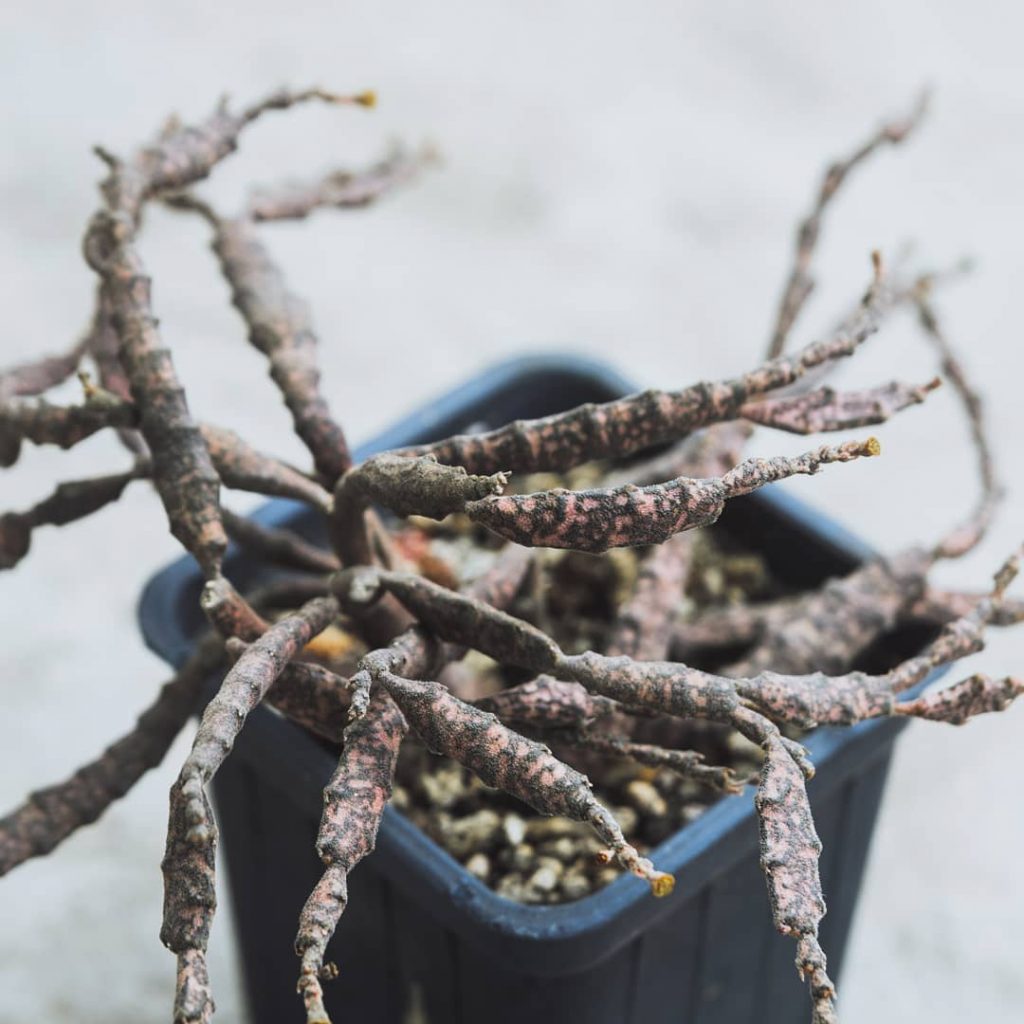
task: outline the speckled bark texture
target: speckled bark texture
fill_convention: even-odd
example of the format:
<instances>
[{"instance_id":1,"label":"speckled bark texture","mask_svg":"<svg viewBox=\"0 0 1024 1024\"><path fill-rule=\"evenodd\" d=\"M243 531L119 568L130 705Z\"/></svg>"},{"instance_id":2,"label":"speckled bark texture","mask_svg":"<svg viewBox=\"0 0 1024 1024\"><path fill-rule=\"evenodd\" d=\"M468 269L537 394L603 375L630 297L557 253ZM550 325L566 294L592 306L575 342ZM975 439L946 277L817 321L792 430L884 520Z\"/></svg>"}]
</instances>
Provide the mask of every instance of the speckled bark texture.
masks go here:
<instances>
[{"instance_id":1,"label":"speckled bark texture","mask_svg":"<svg viewBox=\"0 0 1024 1024\"><path fill-rule=\"evenodd\" d=\"M160 940L178 956L178 981L175 1002L175 1024L208 1020L214 1008L206 974L205 952L216 904L214 878L217 831L205 787L229 752L249 712L256 707L286 665L308 641L335 617L338 605L331 598L317 598L294 615L280 621L250 646L228 673L216 695L206 707L190 753L171 791L167 846L162 866L165 882L164 914Z\"/></svg>"},{"instance_id":2,"label":"speckled bark texture","mask_svg":"<svg viewBox=\"0 0 1024 1024\"><path fill-rule=\"evenodd\" d=\"M942 689L933 691L914 700L895 704L894 713L944 722L955 725L962 725L977 715L1005 710L1014 700L1024 692L1024 678L1010 676L997 679L981 674L976 674Z\"/></svg>"},{"instance_id":3,"label":"speckled bark texture","mask_svg":"<svg viewBox=\"0 0 1024 1024\"><path fill-rule=\"evenodd\" d=\"M168 515L171 531L209 574L219 569L227 543L218 515L219 483L197 429L191 418L169 354L160 341L151 309L149 278L145 276L134 251L116 240L114 223L99 222L106 237L100 245L110 246L102 262L94 264L102 272L113 312L113 320L121 342L121 359L131 383L132 395L141 412L138 424L152 455L154 480Z\"/></svg>"},{"instance_id":4,"label":"speckled bark texture","mask_svg":"<svg viewBox=\"0 0 1024 1024\"><path fill-rule=\"evenodd\" d=\"M626 655L640 661L658 661L667 657L671 635L670 626L678 611L691 561L692 552L689 538L680 533L647 553L640 562L638 576L631 596L618 610L606 650L609 655Z\"/></svg>"},{"instance_id":5,"label":"speckled bark texture","mask_svg":"<svg viewBox=\"0 0 1024 1024\"><path fill-rule=\"evenodd\" d=\"M741 792L748 780L739 778L731 768L704 764L703 754L693 751L665 748L649 744L632 742L616 735L593 732L587 732L568 736L564 739L572 745L613 757L623 758L657 769L667 769L723 793L735 794Z\"/></svg>"},{"instance_id":6,"label":"speckled bark texture","mask_svg":"<svg viewBox=\"0 0 1024 1024\"><path fill-rule=\"evenodd\" d=\"M234 151L241 130L268 110L281 109L313 99L329 102L353 102L352 98L336 96L317 89L300 92L282 90L234 115L224 103L197 127L170 122L160 137L125 161L99 150L110 171L101 188L105 204L90 222L83 245L86 259L101 279L101 304L117 336L119 358L139 412L139 427L152 455L154 481L167 513L171 531L195 557L209 576L218 573L227 541L219 515L219 482L197 428L191 417L169 353L159 335L151 301L151 284L134 244L144 204L158 195L185 189L208 174L217 163Z\"/></svg>"},{"instance_id":7,"label":"speckled bark texture","mask_svg":"<svg viewBox=\"0 0 1024 1024\"><path fill-rule=\"evenodd\" d=\"M317 341L306 304L290 291L281 272L259 239L252 223L245 218L231 219L214 218L214 249L225 277L231 286L232 300L248 326L250 342L268 359L271 376L280 391L291 414L296 431L312 454L317 470L332 484L352 463L344 431L333 418L320 389L320 376L315 359Z\"/></svg>"},{"instance_id":8,"label":"speckled bark texture","mask_svg":"<svg viewBox=\"0 0 1024 1024\"><path fill-rule=\"evenodd\" d=\"M835 989L826 971L826 958L818 940L818 926L826 911L818 867L822 846L815 829L806 792L804 773L779 739L771 738L765 743L765 760L755 800L760 830L761 865L766 877L775 926L783 934L797 939L796 969L810 984L814 1024L833 1024L837 1019L834 1006Z\"/></svg>"},{"instance_id":9,"label":"speckled bark texture","mask_svg":"<svg viewBox=\"0 0 1024 1024\"><path fill-rule=\"evenodd\" d=\"M742 406L755 397L797 383L812 369L853 354L859 345L878 328L872 304L865 304L863 317L853 328L823 342L813 343L791 357L780 357L740 377L715 383L701 383L676 392L650 390L600 405L588 404L570 411L531 421L520 421L484 434L459 436L404 451L403 455L434 455L442 464L462 466L469 473L561 471L592 459L625 457L653 446L682 439L702 427L738 418Z\"/></svg>"},{"instance_id":10,"label":"speckled bark texture","mask_svg":"<svg viewBox=\"0 0 1024 1024\"><path fill-rule=\"evenodd\" d=\"M266 701L293 721L332 742L340 743L349 717L352 682L317 664L296 661L287 665L267 694ZM229 652L234 642L229 640Z\"/></svg>"},{"instance_id":11,"label":"speckled bark texture","mask_svg":"<svg viewBox=\"0 0 1024 1024\"><path fill-rule=\"evenodd\" d=\"M802 435L851 429L883 423L900 411L923 402L928 394L942 383L936 378L922 385L915 386L897 382L861 391L839 392L827 387L800 395L759 401L746 404L741 410L742 417L752 423Z\"/></svg>"},{"instance_id":12,"label":"speckled bark texture","mask_svg":"<svg viewBox=\"0 0 1024 1024\"><path fill-rule=\"evenodd\" d=\"M832 674L845 671L869 646L901 620L918 616L945 623L966 615L970 607L956 595L948 595L949 605L943 609L939 591L924 605L929 570L937 559L961 557L971 551L984 537L1001 496L979 398L940 327L937 317L920 287L916 295L922 328L939 354L943 372L964 408L977 458L980 494L973 514L929 549L914 548L870 563L843 579L830 581L820 590L768 606L711 612L695 622L678 625L673 648L682 656L696 647L754 643L752 650L723 670L728 676L750 676L769 669L791 673L819 671ZM1010 625L1019 619L1012 609L1001 603L995 623Z\"/></svg>"},{"instance_id":13,"label":"speckled bark texture","mask_svg":"<svg viewBox=\"0 0 1024 1024\"><path fill-rule=\"evenodd\" d=\"M625 467L611 470L605 482L608 487L616 487L631 483L637 486L656 484L682 476L702 478L721 476L741 461L744 448L754 431L753 425L743 419L715 425L701 430L655 455L629 462Z\"/></svg>"},{"instance_id":14,"label":"speckled bark texture","mask_svg":"<svg viewBox=\"0 0 1024 1024\"><path fill-rule=\"evenodd\" d=\"M750 676L769 669L791 673L804 673L819 670L826 673L842 673L883 633L894 628L909 606L921 596L926 573L931 561L926 552L913 548L893 558L873 561L844 578L833 580L818 590L796 598L772 604L761 610L756 607L722 616L731 623L694 622L695 634L689 634L687 625L680 626L679 637L692 644L703 625L716 629L723 640L732 626L731 643L742 642L746 635L757 642L744 657L723 669L723 674L739 677ZM744 625L734 621L744 617L751 621Z\"/></svg>"},{"instance_id":15,"label":"speckled bark texture","mask_svg":"<svg viewBox=\"0 0 1024 1024\"><path fill-rule=\"evenodd\" d=\"M304 1001L308 1024L330 1024L322 999L321 975L331 976L332 971L324 965L325 951L347 902L347 877L352 868L373 850L382 815L391 794L397 756L406 725L403 715L387 692L377 691L364 715L345 729L343 755L324 792L324 808L317 841L317 851L326 868L302 910L295 947L302 964L297 988Z\"/></svg>"},{"instance_id":16,"label":"speckled bark texture","mask_svg":"<svg viewBox=\"0 0 1024 1024\"><path fill-rule=\"evenodd\" d=\"M225 577L217 575L206 582L200 597L200 605L211 625L225 638L237 637L249 641L255 640L268 630L269 623L260 616Z\"/></svg>"},{"instance_id":17,"label":"speckled bark texture","mask_svg":"<svg viewBox=\"0 0 1024 1024\"><path fill-rule=\"evenodd\" d=\"M463 468L442 465L432 456L410 458L386 453L372 457L358 467L344 474L335 488L331 531L332 543L346 565L369 564L372 560L371 540L364 519L367 510L373 502L382 505L401 516L416 515L442 520L447 514L464 510L468 502L501 493L507 481L503 473L486 476L468 475Z\"/></svg>"},{"instance_id":18,"label":"speckled bark texture","mask_svg":"<svg viewBox=\"0 0 1024 1024\"><path fill-rule=\"evenodd\" d=\"M371 693L371 684L390 671L419 675L462 652L450 646L442 649L420 628L411 628L399 636L386 648L371 652L360 661L360 671L350 680L343 680L316 666L293 663L286 666L267 699L301 723L305 715L315 719L314 730L332 740L343 733L344 746L339 765L325 792L325 806L317 849L327 868L303 909L296 949L302 960L299 988L310 1024L322 1024L328 1020L322 1001L321 977L333 973L323 965L325 949L347 902L347 871L372 849L379 821L390 792L398 746L407 724L386 690L379 688ZM510 549L497 558L488 571L468 590L474 599L500 605L511 600L522 581L529 559L528 553ZM351 694L349 707L343 708L339 699L340 686Z\"/></svg>"},{"instance_id":19,"label":"speckled bark texture","mask_svg":"<svg viewBox=\"0 0 1024 1024\"><path fill-rule=\"evenodd\" d=\"M317 209L363 207L412 177L431 156L398 150L366 169L258 191L225 217L190 190L236 148L241 131L265 112L312 100L370 106L374 95L342 96L315 89L279 92L237 113L225 101L199 125L170 120L154 142L123 159L97 149L109 171L82 247L98 282L87 336L63 355L38 357L0 373L0 466L14 463L25 442L69 448L103 428L114 430L135 461L127 472L66 483L28 510L0 515L0 568L26 555L34 527L70 523L116 500L132 479L152 479L173 532L203 570L200 607L213 628L128 734L62 784L38 791L0 822L0 874L50 849L101 813L162 757L194 706L200 684L222 662L230 664L169 795L162 940L178 957L174 1024L207 1024L215 1010L205 955L215 907L216 827L206 789L261 701L342 749L324 798L317 848L325 869L300 914L296 947L307 1022L327 1024L321 983L337 972L326 951L347 900L348 872L373 850L406 729L480 779L544 813L590 824L618 862L666 896L674 883L625 839L636 835L596 800L582 768L608 758L656 797L669 770L725 794L752 782L684 747L743 748L736 761L753 771L752 742L765 754L756 797L762 859L776 926L797 941L797 967L809 982L816 1024L835 1022L834 993L817 933L824 907L815 832L804 782L815 772L797 730L902 715L957 724L1006 707L1024 691L1021 677L976 673L923 694L909 692L934 670L982 649L987 627L1024 619L1024 603L1006 596L1021 553L1006 560L989 595L939 591L929 579L934 562L967 554L985 536L1000 494L979 401L928 300L931 277L892 285L876 252L871 283L858 305L826 339L790 355L781 354L811 288L810 268L824 211L851 170L886 143L902 141L920 114L889 124L829 171L801 231L765 363L740 376L672 391L659 389L373 457L356 467L321 390L311 318L263 244L260 221L301 220ZM879 452L875 439L825 446L795 457L741 458L757 424L800 435L877 424L922 401L938 381L835 391L822 379L871 335L896 304L912 302L966 415L978 462L980 496L969 518L933 544L876 561L810 594L789 594L774 549L757 558L730 550L737 537L697 545L691 530L715 523L728 500L782 479ZM199 213L213 229L213 248L254 347L262 353L315 467L309 474L260 452L232 431L195 421L154 313L151 282L136 245L148 203ZM334 546L331 554L297 535L220 510L221 485L299 500ZM714 586L705 559L720 556L724 580L740 562L785 598L762 606L716 610L671 629L683 601L743 597L743 586ZM942 625L933 643L883 674L855 671L856 659L890 628L913 617ZM224 559L228 535L255 554L292 571L243 596L246 566ZM58 406L45 397L86 359L93 361L99 384L80 372L85 398ZM731 648L743 641L751 648L717 673L687 662L697 646ZM552 870L545 900L582 895ZM540 473L517 488L508 494L506 473ZM488 878L498 861L485 856L472 872ZM589 555L620 547L647 547L597 560ZM525 680L474 703L454 691L476 696ZM381 508L413 520L395 528Z\"/></svg>"},{"instance_id":20,"label":"speckled bark texture","mask_svg":"<svg viewBox=\"0 0 1024 1024\"><path fill-rule=\"evenodd\" d=\"M627 657L608 657L591 651L581 655L565 657L559 667L559 673L581 683L589 690L622 703L684 718L700 718L728 723L732 721L740 700L733 681L671 662L637 662Z\"/></svg>"},{"instance_id":21,"label":"speckled bark texture","mask_svg":"<svg viewBox=\"0 0 1024 1024\"><path fill-rule=\"evenodd\" d=\"M933 669L959 660L984 648L984 628L999 617L1005 584L999 584L989 597L975 605L961 618L945 626L940 635L919 654L900 663L890 671L878 676L856 671L834 677L819 673L786 676L767 670L752 678L735 680L736 692L775 721L786 721L806 727L822 724L847 725L884 715L921 713L926 718L941 719L945 713L953 717L944 720L960 725L972 715L1004 708L1020 693L1018 681L1010 678L996 682L980 676L942 689L920 700L897 705L898 695L925 679ZM1005 564L1013 566L1013 558Z\"/></svg>"},{"instance_id":22,"label":"speckled bark texture","mask_svg":"<svg viewBox=\"0 0 1024 1024\"><path fill-rule=\"evenodd\" d=\"M426 627L445 640L481 650L499 659L541 672L550 670L561 655L555 642L538 629L471 596L456 593L415 575L389 571L355 570L344 572L334 579L334 591L344 606L368 603L378 599L383 591L391 593Z\"/></svg>"},{"instance_id":23,"label":"speckled bark texture","mask_svg":"<svg viewBox=\"0 0 1024 1024\"><path fill-rule=\"evenodd\" d=\"M484 782L514 796L546 815L556 814L588 823L609 847L611 855L626 869L649 881L656 896L668 895L674 884L672 877L656 870L649 860L642 858L626 840L612 814L595 800L588 778L554 757L548 747L518 734L501 723L495 715L458 700L440 684L399 678L389 673L382 673L381 679L411 725L431 751L451 757L478 775Z\"/></svg>"},{"instance_id":24,"label":"speckled bark texture","mask_svg":"<svg viewBox=\"0 0 1024 1024\"><path fill-rule=\"evenodd\" d=\"M111 803L126 794L143 774L160 763L171 744L195 709L201 684L221 659L219 644L207 642L201 644L175 677L162 687L155 701L140 715L134 728L107 748L96 760L80 768L67 781L33 792L23 804L0 820L0 877L28 859L48 853L78 829L97 820Z\"/></svg>"},{"instance_id":25,"label":"speckled bark texture","mask_svg":"<svg viewBox=\"0 0 1024 1024\"><path fill-rule=\"evenodd\" d=\"M534 679L481 699L475 702L477 707L493 713L501 720L536 729L580 729L605 719L615 711L617 706L614 701L591 693L580 683L559 680L547 675L540 675Z\"/></svg>"},{"instance_id":26,"label":"speckled bark texture","mask_svg":"<svg viewBox=\"0 0 1024 1024\"><path fill-rule=\"evenodd\" d=\"M912 622L916 621L939 625L944 625L967 614L981 601L989 595L942 590L929 587L918 601L913 604L906 612L906 619ZM1000 626L1010 626L1024 621L1024 600L1020 599L1005 598L994 612L990 624Z\"/></svg>"},{"instance_id":27,"label":"speckled bark texture","mask_svg":"<svg viewBox=\"0 0 1024 1024\"><path fill-rule=\"evenodd\" d=\"M817 473L823 465L877 455L881 448L873 438L863 442L847 442L838 446L826 446L793 458L748 459L718 479L677 478L669 483L574 492L560 489L532 494L494 497L468 503L465 509L470 518L509 540L527 546L562 548L597 553L615 547L661 544L680 532L710 525L718 519L727 500L793 475Z\"/></svg>"}]
</instances>

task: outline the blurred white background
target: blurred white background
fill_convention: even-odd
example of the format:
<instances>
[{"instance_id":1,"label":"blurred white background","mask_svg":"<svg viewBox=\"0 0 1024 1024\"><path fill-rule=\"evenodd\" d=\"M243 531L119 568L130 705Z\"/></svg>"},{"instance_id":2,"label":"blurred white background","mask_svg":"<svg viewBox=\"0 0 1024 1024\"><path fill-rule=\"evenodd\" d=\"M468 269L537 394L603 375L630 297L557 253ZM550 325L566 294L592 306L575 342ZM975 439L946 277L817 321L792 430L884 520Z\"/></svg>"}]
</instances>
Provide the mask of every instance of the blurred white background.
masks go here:
<instances>
[{"instance_id":1,"label":"blurred white background","mask_svg":"<svg viewBox=\"0 0 1024 1024\"><path fill-rule=\"evenodd\" d=\"M912 144L884 152L853 179L825 228L817 293L796 334L808 341L858 296L868 278L868 250L916 243L916 259L928 268L975 256L977 273L937 297L949 331L984 393L1008 495L998 527L979 553L940 572L946 583L981 586L1018 537L1022 504L1021 232L1024 84L1019 48L1024 19L1006 2L710 3L462 3L64 2L14 0L0 9L0 268L4 310L0 363L63 348L87 323L93 281L77 249L102 171L91 145L125 151L148 137L171 111L198 118L224 90L246 101L282 83L379 90L378 112L313 109L264 119L207 187L208 194L231 205L249 184L371 159L392 136L437 143L446 165L366 214L322 214L307 225L268 228L267 239L316 314L328 393L355 441L487 364L522 351L575 350L613 362L643 385L673 386L747 369L762 351L799 217L825 165L932 84L933 111ZM915 724L903 738L882 816L841 992L845 1024L1018 1022L1024 998L1020 739L1024 708L959 730ZM0 808L15 804L28 788L63 777L127 727L166 671L143 647L133 619L137 592L152 571L178 555L154 497L140 485L117 506L72 529L40 531L29 559L1 583ZM168 1020L174 963L157 941L166 792L187 746L180 741L161 769L52 860L25 865L0 886L0 1021L155 1022ZM301 459L281 403L247 344L197 222L153 210L141 244L155 279L157 311L196 412L238 429L260 446ZM968 509L976 492L963 421L948 389L881 430L885 457L787 484L888 551L934 536ZM125 459L110 438L97 436L71 453L31 450L0 481L3 508L28 506L60 479L120 467ZM907 316L887 327L840 380L929 379L935 362ZM211 962L222 1020L242 1019L227 913L215 925ZM971 667L1022 672L1021 634L997 636ZM760 435L758 450L801 451L801 439Z\"/></svg>"}]
</instances>

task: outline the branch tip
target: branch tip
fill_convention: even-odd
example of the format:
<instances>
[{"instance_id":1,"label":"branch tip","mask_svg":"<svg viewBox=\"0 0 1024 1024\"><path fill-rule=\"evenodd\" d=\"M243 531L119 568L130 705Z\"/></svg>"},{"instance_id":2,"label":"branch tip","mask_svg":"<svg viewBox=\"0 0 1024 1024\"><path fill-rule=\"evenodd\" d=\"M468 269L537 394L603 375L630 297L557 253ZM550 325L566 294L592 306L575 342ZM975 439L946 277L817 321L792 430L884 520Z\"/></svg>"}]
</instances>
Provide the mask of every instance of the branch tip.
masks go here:
<instances>
[{"instance_id":1,"label":"branch tip","mask_svg":"<svg viewBox=\"0 0 1024 1024\"><path fill-rule=\"evenodd\" d=\"M652 893L657 898L663 898L669 895L673 892L675 885L675 879L673 875L668 873L660 872L649 880Z\"/></svg>"}]
</instances>

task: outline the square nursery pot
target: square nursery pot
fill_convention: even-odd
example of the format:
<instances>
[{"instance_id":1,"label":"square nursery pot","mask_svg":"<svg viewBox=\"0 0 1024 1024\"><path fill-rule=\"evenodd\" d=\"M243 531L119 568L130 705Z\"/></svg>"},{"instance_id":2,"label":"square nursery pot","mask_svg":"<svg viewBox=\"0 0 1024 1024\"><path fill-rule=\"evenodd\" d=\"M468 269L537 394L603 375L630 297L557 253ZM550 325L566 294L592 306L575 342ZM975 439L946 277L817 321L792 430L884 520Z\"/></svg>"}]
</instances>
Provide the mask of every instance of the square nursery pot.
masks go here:
<instances>
[{"instance_id":1,"label":"square nursery pot","mask_svg":"<svg viewBox=\"0 0 1024 1024\"><path fill-rule=\"evenodd\" d=\"M678 879L672 896L656 901L643 881L626 876L580 901L556 906L519 905L493 893L391 806L385 813L375 852L352 872L349 903L328 952L341 974L327 987L327 1003L337 1021L383 1024L428 1020L432 1024L792 1024L809 1017L809 997L793 966L794 942L775 933L759 862L752 786L742 795L723 799L651 852L655 864ZM252 1022L259 1024L301 1022L304 1013L295 991L298 962L292 947L300 909L322 870L314 849L324 786L337 762L335 750L266 708L254 710L213 787ZM834 978L839 973L893 746L903 722L884 719L844 730L818 729L806 741L818 770L808 789L824 851L820 871L829 910L820 930ZM554 412L588 401L605 401L632 390L623 378L603 365L570 356L509 361L457 388L372 440L358 456ZM873 554L866 545L802 504L770 489L730 502L719 524L763 554L777 578L800 588L849 571ZM178 666L205 625L197 603L202 581L193 562L186 557L149 581L138 611L146 643L162 658ZM284 524L315 540L319 529L311 513L289 501L272 501L255 514L262 523ZM268 579L276 571L233 549L226 571L243 588ZM931 635L910 629L888 638L875 655L891 662L921 648Z\"/></svg>"}]
</instances>

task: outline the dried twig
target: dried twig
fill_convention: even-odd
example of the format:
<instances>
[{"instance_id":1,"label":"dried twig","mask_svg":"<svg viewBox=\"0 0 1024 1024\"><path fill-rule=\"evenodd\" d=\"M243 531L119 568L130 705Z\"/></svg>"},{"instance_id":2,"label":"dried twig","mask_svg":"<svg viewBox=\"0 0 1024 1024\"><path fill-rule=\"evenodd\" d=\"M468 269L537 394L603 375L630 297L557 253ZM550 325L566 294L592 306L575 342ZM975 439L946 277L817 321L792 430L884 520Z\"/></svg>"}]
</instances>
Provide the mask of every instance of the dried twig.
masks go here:
<instances>
[{"instance_id":1,"label":"dried twig","mask_svg":"<svg viewBox=\"0 0 1024 1024\"><path fill-rule=\"evenodd\" d=\"M782 354L794 323L812 291L814 283L809 271L819 236L822 218L829 204L851 172L883 145L901 143L917 125L925 113L927 97L923 95L907 117L887 123L848 156L830 165L826 171L813 207L798 227L794 262L782 295L768 350L769 359Z\"/></svg>"},{"instance_id":2,"label":"dried twig","mask_svg":"<svg viewBox=\"0 0 1024 1024\"><path fill-rule=\"evenodd\" d=\"M984 422L981 398L970 383L957 356L941 328L935 312L922 288L918 298L919 319L926 334L940 355L942 371L959 397L966 413L977 458L981 492L977 505L970 518L950 531L934 546L933 557L937 559L958 558L974 549L986 534L1001 496L1001 489L996 477L993 458Z\"/></svg>"},{"instance_id":3,"label":"dried twig","mask_svg":"<svg viewBox=\"0 0 1024 1024\"><path fill-rule=\"evenodd\" d=\"M0 403L14 397L37 396L67 380L77 369L87 349L89 339L86 337L79 341L67 352L57 355L44 356L5 368L0 370Z\"/></svg>"},{"instance_id":4,"label":"dried twig","mask_svg":"<svg viewBox=\"0 0 1024 1024\"><path fill-rule=\"evenodd\" d=\"M387 155L366 169L356 172L339 170L306 182L289 182L273 188L265 187L256 190L248 203L247 215L256 222L303 219L316 210L327 208L340 209L363 208L394 189L414 179L424 167L437 157L429 146L413 152L396 145Z\"/></svg>"}]
</instances>

